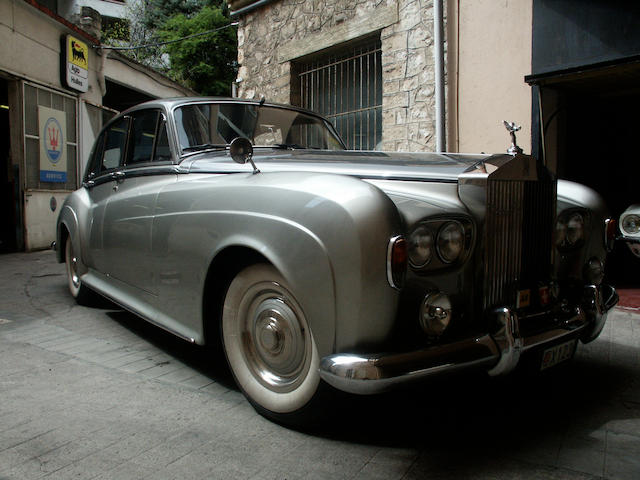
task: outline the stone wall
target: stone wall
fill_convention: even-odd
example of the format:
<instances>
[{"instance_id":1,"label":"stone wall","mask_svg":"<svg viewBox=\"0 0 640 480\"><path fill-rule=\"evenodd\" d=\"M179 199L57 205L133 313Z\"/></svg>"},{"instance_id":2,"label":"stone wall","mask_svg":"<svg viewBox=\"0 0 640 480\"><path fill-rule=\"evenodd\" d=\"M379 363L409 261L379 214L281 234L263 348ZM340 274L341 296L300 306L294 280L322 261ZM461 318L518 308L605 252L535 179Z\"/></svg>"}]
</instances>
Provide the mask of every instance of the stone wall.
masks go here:
<instances>
[{"instance_id":1,"label":"stone wall","mask_svg":"<svg viewBox=\"0 0 640 480\"><path fill-rule=\"evenodd\" d=\"M433 32L433 4L431 0L281 0L269 4L241 17L238 29L239 97L258 98L264 95L269 101L291 103L291 61L337 44L350 41L379 31L382 47L383 103L382 107L383 127L382 149L390 151L431 151L435 149L435 138Z\"/></svg>"}]
</instances>

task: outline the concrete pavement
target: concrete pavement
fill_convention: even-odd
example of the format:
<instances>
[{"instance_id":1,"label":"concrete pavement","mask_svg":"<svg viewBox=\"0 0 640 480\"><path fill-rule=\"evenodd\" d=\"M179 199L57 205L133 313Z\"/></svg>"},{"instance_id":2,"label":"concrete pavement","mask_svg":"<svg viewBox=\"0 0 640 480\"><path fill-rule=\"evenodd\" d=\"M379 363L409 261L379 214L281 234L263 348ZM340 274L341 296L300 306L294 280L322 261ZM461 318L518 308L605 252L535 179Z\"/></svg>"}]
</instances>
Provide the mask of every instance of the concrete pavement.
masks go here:
<instances>
[{"instance_id":1,"label":"concrete pavement","mask_svg":"<svg viewBox=\"0 0 640 480\"><path fill-rule=\"evenodd\" d=\"M344 407L335 409L335 416L321 432L299 432L278 426L257 415L233 384L223 360L216 353L187 344L106 303L100 309L77 306L67 292L63 265L56 264L53 252L0 255L0 479L209 479L439 479L462 478L485 479L636 479L640 478L640 314L616 309L599 340L580 348L574 362L543 375L497 379L474 376L455 377L380 396L351 399Z\"/></svg>"}]
</instances>

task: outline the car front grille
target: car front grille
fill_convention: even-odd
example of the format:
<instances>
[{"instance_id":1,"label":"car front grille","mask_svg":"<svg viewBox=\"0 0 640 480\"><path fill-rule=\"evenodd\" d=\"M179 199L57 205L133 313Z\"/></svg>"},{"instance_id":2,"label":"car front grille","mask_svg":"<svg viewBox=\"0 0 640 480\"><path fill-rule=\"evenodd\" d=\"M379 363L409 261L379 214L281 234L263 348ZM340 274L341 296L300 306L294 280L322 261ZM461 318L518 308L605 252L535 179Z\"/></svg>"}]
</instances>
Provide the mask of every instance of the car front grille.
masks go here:
<instances>
[{"instance_id":1,"label":"car front grille","mask_svg":"<svg viewBox=\"0 0 640 480\"><path fill-rule=\"evenodd\" d=\"M555 219L556 197L556 182L551 178L544 178L540 180L489 180L487 187L487 213L485 227L485 247L484 292L483 299L485 308L495 306L515 306L518 289L533 288L540 282L547 282L551 279L553 228Z\"/></svg>"}]
</instances>

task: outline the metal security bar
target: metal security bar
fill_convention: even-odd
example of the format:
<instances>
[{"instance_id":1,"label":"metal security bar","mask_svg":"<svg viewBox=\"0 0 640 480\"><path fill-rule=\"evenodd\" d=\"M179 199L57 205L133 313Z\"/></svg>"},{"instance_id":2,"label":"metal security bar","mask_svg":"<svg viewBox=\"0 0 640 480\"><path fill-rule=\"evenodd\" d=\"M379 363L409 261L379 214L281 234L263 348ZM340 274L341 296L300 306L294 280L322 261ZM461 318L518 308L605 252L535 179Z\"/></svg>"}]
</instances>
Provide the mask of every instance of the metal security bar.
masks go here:
<instances>
[{"instance_id":1,"label":"metal security bar","mask_svg":"<svg viewBox=\"0 0 640 480\"><path fill-rule=\"evenodd\" d=\"M301 106L318 113L330 119L342 137L349 149L364 150L374 150L381 141L382 135L382 83L381 46L380 39L346 49L342 49L340 53L325 56L319 59L298 64Z\"/></svg>"}]
</instances>

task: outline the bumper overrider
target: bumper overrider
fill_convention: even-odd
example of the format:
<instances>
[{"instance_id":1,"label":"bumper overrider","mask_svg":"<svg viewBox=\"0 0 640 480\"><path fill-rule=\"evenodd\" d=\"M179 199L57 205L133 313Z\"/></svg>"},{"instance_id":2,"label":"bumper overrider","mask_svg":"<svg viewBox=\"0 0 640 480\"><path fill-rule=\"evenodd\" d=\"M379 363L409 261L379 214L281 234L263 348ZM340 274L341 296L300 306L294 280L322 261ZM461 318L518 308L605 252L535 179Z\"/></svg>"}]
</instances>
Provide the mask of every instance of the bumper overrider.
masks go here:
<instances>
[{"instance_id":1,"label":"bumper overrider","mask_svg":"<svg viewBox=\"0 0 640 480\"><path fill-rule=\"evenodd\" d=\"M526 334L522 333L521 325L528 319L518 317L516 311L506 307L497 308L489 312L495 328L490 333L446 344L409 352L365 354L338 353L322 358L320 365L320 376L329 384L340 390L356 394L373 394L392 389L401 384L417 381L438 375L470 369L484 369L492 376L507 374L517 366L523 353L533 349L540 349L564 341L580 339L584 344L594 340L603 329L608 313L618 302L618 295L613 287L606 285L590 285L585 287L582 303L554 319L550 328Z\"/></svg>"}]
</instances>

